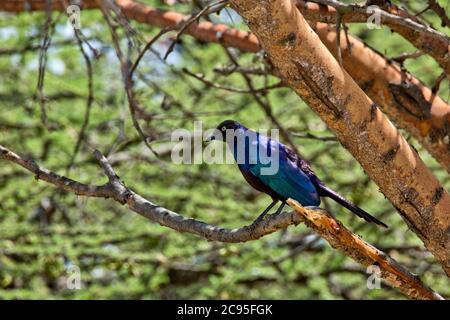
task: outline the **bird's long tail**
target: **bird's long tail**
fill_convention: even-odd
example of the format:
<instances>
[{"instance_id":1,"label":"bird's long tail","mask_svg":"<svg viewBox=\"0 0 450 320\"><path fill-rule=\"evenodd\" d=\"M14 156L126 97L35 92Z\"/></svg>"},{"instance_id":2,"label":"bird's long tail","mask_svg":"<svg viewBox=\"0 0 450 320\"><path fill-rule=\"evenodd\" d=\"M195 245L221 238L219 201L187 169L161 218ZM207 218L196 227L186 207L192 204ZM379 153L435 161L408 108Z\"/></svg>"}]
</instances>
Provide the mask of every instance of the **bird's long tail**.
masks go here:
<instances>
[{"instance_id":1,"label":"bird's long tail","mask_svg":"<svg viewBox=\"0 0 450 320\"><path fill-rule=\"evenodd\" d=\"M338 193L322 184L319 185L319 192L321 196L326 196L332 199L346 208L358 216L369 222L375 223L388 229L388 226L362 209L357 206L350 201L346 199Z\"/></svg>"}]
</instances>

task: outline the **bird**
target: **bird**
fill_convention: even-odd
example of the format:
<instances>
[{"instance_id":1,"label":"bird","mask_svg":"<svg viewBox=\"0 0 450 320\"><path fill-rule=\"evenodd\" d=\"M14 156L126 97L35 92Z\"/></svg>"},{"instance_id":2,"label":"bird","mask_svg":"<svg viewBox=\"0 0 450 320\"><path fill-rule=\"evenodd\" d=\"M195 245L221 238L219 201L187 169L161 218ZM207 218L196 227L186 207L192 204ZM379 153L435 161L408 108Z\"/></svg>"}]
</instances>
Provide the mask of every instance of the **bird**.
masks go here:
<instances>
[{"instance_id":1,"label":"bird","mask_svg":"<svg viewBox=\"0 0 450 320\"><path fill-rule=\"evenodd\" d=\"M321 196L330 198L364 220L388 228L386 224L374 217L345 198L337 192L326 186L316 175L308 163L289 147L260 133L249 129L235 120L225 120L216 127L213 134L206 139L207 143L216 140L225 142L231 151L240 171L247 183L255 189L268 195L272 198L272 202L257 218L255 222L263 220L266 215L277 203L282 202L274 214L280 214L285 205L288 198L292 198L305 207L318 207L321 202ZM270 166L274 166L274 170L270 171Z\"/></svg>"}]
</instances>

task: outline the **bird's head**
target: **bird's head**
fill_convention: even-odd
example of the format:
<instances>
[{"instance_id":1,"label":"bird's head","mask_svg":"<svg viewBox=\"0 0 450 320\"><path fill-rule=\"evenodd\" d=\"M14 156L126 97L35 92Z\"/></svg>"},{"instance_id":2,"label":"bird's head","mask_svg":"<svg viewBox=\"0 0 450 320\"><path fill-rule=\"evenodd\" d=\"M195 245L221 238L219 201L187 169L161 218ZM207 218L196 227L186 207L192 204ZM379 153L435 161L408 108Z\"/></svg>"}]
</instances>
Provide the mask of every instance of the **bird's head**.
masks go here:
<instances>
[{"instance_id":1,"label":"bird's head","mask_svg":"<svg viewBox=\"0 0 450 320\"><path fill-rule=\"evenodd\" d=\"M239 129L240 128L244 128L239 122L232 120L226 120L222 122L221 122L215 129L213 134L206 139L206 142L210 142L214 140L222 141L226 141L226 136L227 132L233 134L234 134L235 130Z\"/></svg>"}]
</instances>

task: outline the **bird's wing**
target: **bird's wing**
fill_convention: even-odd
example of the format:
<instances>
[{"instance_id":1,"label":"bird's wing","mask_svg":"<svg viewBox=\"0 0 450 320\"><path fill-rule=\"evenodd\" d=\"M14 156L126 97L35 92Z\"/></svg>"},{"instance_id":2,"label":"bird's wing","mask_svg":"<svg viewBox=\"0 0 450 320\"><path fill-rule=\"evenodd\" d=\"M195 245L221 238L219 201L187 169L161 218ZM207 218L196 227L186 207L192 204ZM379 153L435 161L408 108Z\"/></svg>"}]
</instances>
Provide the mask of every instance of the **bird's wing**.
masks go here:
<instances>
[{"instance_id":1,"label":"bird's wing","mask_svg":"<svg viewBox=\"0 0 450 320\"><path fill-rule=\"evenodd\" d=\"M263 183L284 198L291 198L297 200L303 205L318 206L320 203L320 198L314 185L306 174L298 167L296 162L291 161L287 156L284 146L271 139L268 143L260 143L260 148L263 148L259 154L264 154L264 148L268 149L270 147L272 156L278 152L278 157L273 157L270 159L277 159L278 165L272 174L265 174L263 168L267 169L268 166L274 164L264 164L260 161L256 164L251 166L250 172L257 177Z\"/></svg>"},{"instance_id":2,"label":"bird's wing","mask_svg":"<svg viewBox=\"0 0 450 320\"><path fill-rule=\"evenodd\" d=\"M292 150L286 147L287 157L292 161L294 161L309 178L314 185L319 195L328 197L332 199L346 208L358 216L364 219L369 222L373 222L377 224L387 228L388 226L362 209L357 206L353 203L345 198L335 191L327 187L315 174L306 161L297 156L297 154Z\"/></svg>"}]
</instances>

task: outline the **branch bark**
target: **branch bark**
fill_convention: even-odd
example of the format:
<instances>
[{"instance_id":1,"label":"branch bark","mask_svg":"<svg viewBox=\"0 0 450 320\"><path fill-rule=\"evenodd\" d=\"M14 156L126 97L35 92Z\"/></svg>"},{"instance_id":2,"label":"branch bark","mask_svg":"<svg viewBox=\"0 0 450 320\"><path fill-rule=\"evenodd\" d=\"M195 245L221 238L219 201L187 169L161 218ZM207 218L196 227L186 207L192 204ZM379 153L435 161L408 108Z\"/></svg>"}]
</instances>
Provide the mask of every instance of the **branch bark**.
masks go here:
<instances>
[{"instance_id":1,"label":"branch bark","mask_svg":"<svg viewBox=\"0 0 450 320\"><path fill-rule=\"evenodd\" d=\"M413 135L424 147L446 170L450 173L450 106L415 77L401 69L399 65L394 63L379 53L373 50L360 40L353 36L347 35L353 51L348 50L347 41L341 41L341 50L344 68L373 101L377 103L387 115L401 127ZM258 40L253 34L229 28L224 25L207 22L193 23L185 32L202 41L220 43L247 52L256 52L261 50ZM176 12L155 9L131 0L117 0L116 2L126 16L139 22L163 28L173 27L189 18ZM314 29L333 55L337 57L336 36L335 28L326 24L313 22ZM296 5L304 12L306 18L316 21L323 10L316 4L297 0ZM26 9L25 0L13 0L5 2L0 2L0 10L15 12L22 12ZM45 10L45 0L33 0L27 10ZM85 0L81 3L84 9L95 9L100 8L96 0ZM52 2L52 10L63 10L62 2ZM326 19L332 19L336 16L327 12L334 9L326 7ZM345 39L345 35L341 34L341 39Z\"/></svg>"},{"instance_id":2,"label":"branch bark","mask_svg":"<svg viewBox=\"0 0 450 320\"><path fill-rule=\"evenodd\" d=\"M337 220L325 210L310 209L302 206L294 200L288 199L288 204L304 219L306 224L328 241L333 248L345 254L364 266L376 266L380 268L381 277L387 281L392 286L397 288L408 297L415 299L422 299L439 300L443 298L425 286L419 278L408 271L396 261L386 254L365 241L360 237L354 234L345 227L341 222Z\"/></svg>"},{"instance_id":3,"label":"branch bark","mask_svg":"<svg viewBox=\"0 0 450 320\"><path fill-rule=\"evenodd\" d=\"M347 73L337 62L297 9L294 2L290 0L265 1L257 0L231 0L232 6L246 21L251 30L256 34L272 63L279 72L282 80L294 90L325 122L336 135L342 145L349 150L384 194L396 208L408 225L420 238L428 249L441 264L446 273L450 276L450 197L419 157L397 130Z\"/></svg>"},{"instance_id":4,"label":"branch bark","mask_svg":"<svg viewBox=\"0 0 450 320\"><path fill-rule=\"evenodd\" d=\"M57 174L39 166L32 159L25 159L8 149L0 145L0 158L15 163L34 174L36 179L45 181L65 191L81 196L104 198L110 198L122 204L127 204L129 209L152 221L180 232L189 232L200 236L212 241L228 242L232 243L239 242L244 242L257 239L293 224L296 225L303 221L299 216L292 212L278 215L273 215L261 222L239 228L231 229L223 228L194 219L185 218L179 214L157 205L128 189L116 174L106 158L97 151L94 154L108 178L108 183L101 185L92 185L84 184L63 176Z\"/></svg>"},{"instance_id":5,"label":"branch bark","mask_svg":"<svg viewBox=\"0 0 450 320\"><path fill-rule=\"evenodd\" d=\"M304 221L335 248L364 266L375 265L380 268L381 275L392 287L396 288L408 297L414 299L443 300L441 296L423 283L420 278L411 273L386 254L367 243L347 229L327 211L319 208L315 209L302 207L296 201L289 199L288 203L296 211L286 212L276 215L270 215L265 219L244 227L232 229L223 228L194 219L185 218L181 215L159 206L144 198L131 190L121 181L108 161L97 149L94 154L109 181L105 184L100 186L87 185L59 175L37 165L34 161L25 159L6 148L0 145L0 158L14 163L35 174L35 178L50 183L61 189L78 195L91 197L110 198L122 204L126 204L131 210L152 221L180 232L189 232L205 238L211 241L232 242L242 242L259 239L261 237L294 224L294 226Z\"/></svg>"},{"instance_id":6,"label":"branch bark","mask_svg":"<svg viewBox=\"0 0 450 320\"><path fill-rule=\"evenodd\" d=\"M225 25L221 24L216 24L206 21L202 21L190 25L184 33L206 42L216 42L235 47L244 51L248 51L255 52L259 50L258 42L255 36L247 32L229 28ZM141 23L148 24L162 28L175 26L188 19L188 17L175 12L156 9L132 0L114 0L126 17ZM19 13L29 11L46 11L46 0L34 0L30 1L22 0L12 0L10 1L4 1L0 2L0 10ZM93 0L84 0L81 4L81 9L99 9L101 1ZM61 1L53 1L51 8L53 10L62 11L66 8Z\"/></svg>"},{"instance_id":7,"label":"branch bark","mask_svg":"<svg viewBox=\"0 0 450 320\"><path fill-rule=\"evenodd\" d=\"M372 100L379 105L383 112L400 127L407 131L450 173L450 106L419 80L407 72L403 71L400 65L388 59L379 53L371 49L363 42L352 35L348 34L351 51L346 40L340 42L341 51L344 68ZM336 29L332 26L319 22L312 26L333 56L337 57L336 34ZM341 39L345 39L344 31L341 31Z\"/></svg>"}]
</instances>

